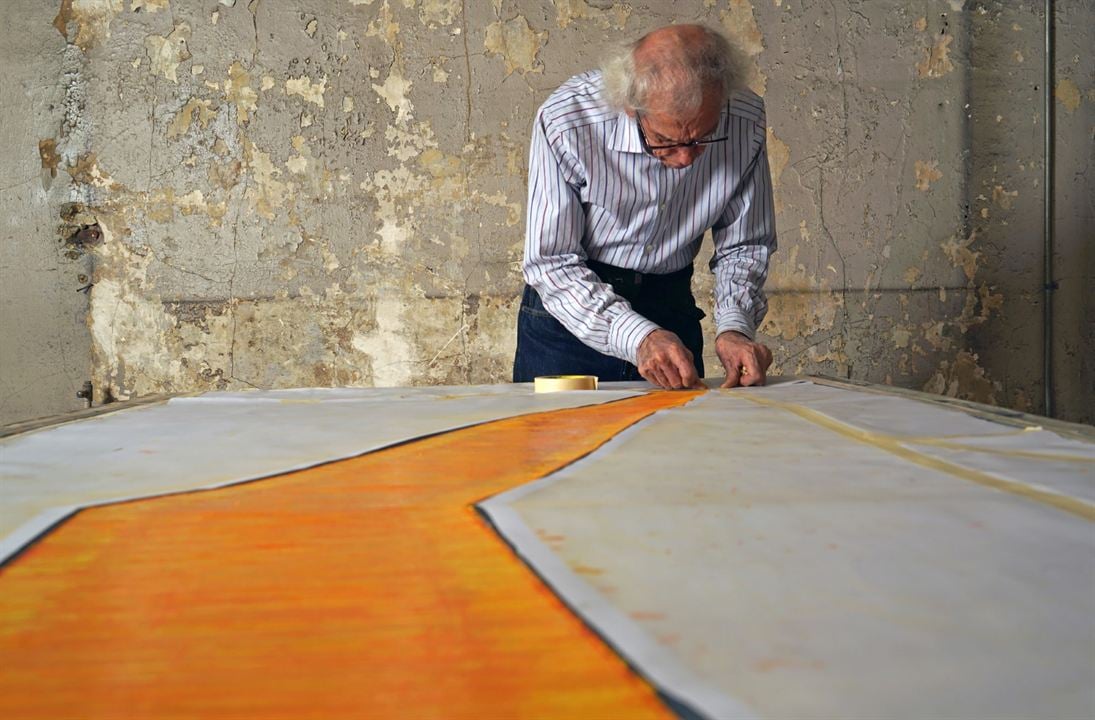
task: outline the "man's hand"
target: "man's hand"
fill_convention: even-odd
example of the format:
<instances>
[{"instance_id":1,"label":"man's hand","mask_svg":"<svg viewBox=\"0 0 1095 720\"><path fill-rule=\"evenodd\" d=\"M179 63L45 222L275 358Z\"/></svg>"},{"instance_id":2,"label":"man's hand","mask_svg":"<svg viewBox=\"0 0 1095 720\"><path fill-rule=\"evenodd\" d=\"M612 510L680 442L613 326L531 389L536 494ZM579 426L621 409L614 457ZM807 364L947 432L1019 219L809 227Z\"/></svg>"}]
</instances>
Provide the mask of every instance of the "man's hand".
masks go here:
<instances>
[{"instance_id":1,"label":"man's hand","mask_svg":"<svg viewBox=\"0 0 1095 720\"><path fill-rule=\"evenodd\" d=\"M655 385L669 389L680 389L702 386L693 363L693 355L684 345L676 334L664 329L658 329L648 334L638 348L638 370L642 377Z\"/></svg>"},{"instance_id":2,"label":"man's hand","mask_svg":"<svg viewBox=\"0 0 1095 720\"><path fill-rule=\"evenodd\" d=\"M716 352L726 371L726 381L719 387L728 388L742 386L764 385L766 380L766 372L772 361L772 353L765 345L751 341L746 336L734 331L725 331L716 338Z\"/></svg>"}]
</instances>

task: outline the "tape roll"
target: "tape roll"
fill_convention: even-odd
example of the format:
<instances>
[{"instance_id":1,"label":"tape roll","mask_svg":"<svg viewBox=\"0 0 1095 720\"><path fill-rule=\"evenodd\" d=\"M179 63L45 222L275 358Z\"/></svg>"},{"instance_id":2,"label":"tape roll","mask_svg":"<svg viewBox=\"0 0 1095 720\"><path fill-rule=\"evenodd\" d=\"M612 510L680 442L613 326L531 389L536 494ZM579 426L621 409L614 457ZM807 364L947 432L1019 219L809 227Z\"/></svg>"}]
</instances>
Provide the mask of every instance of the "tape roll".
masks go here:
<instances>
[{"instance_id":1,"label":"tape roll","mask_svg":"<svg viewBox=\"0 0 1095 720\"><path fill-rule=\"evenodd\" d=\"M539 376L534 379L534 389L536 393L575 390L596 390L598 386L598 377L590 375L558 375L554 376Z\"/></svg>"}]
</instances>

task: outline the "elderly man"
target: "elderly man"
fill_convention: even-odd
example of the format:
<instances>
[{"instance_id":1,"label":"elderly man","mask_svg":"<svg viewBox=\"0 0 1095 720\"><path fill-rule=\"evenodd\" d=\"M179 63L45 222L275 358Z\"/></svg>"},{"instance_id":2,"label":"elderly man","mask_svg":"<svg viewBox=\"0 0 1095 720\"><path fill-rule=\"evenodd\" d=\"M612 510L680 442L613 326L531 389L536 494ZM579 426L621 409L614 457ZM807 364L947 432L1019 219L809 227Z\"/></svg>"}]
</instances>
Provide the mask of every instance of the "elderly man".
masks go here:
<instances>
[{"instance_id":1,"label":"elderly man","mask_svg":"<svg viewBox=\"0 0 1095 720\"><path fill-rule=\"evenodd\" d=\"M744 87L747 65L741 53L717 32L697 25L663 27L634 42L601 70L575 76L553 93L537 113L531 145L524 272L526 284L519 314L513 381L526 382L541 374L592 374L604 380L646 380L665 389L698 386L703 375L701 317L691 291L692 265L705 232L712 229L714 244L716 351L727 375L722 387L763 384L772 356L767 347L752 340L767 308L762 288L776 240L763 101Z\"/></svg>"}]
</instances>

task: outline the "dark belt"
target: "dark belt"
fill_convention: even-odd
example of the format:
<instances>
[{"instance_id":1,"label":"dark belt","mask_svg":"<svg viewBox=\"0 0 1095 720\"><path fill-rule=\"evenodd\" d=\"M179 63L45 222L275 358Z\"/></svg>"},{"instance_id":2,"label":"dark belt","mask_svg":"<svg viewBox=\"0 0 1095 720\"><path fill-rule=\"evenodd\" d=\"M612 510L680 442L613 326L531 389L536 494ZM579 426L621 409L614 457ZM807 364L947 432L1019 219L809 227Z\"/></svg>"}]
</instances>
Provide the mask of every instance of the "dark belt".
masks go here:
<instances>
[{"instance_id":1,"label":"dark belt","mask_svg":"<svg viewBox=\"0 0 1095 720\"><path fill-rule=\"evenodd\" d=\"M590 259L585 263L602 281L612 286L617 294L632 302L641 296L650 293L669 296L680 295L691 301L691 281L694 269L691 264L677 271L665 274L643 273L629 269L616 267Z\"/></svg>"}]
</instances>

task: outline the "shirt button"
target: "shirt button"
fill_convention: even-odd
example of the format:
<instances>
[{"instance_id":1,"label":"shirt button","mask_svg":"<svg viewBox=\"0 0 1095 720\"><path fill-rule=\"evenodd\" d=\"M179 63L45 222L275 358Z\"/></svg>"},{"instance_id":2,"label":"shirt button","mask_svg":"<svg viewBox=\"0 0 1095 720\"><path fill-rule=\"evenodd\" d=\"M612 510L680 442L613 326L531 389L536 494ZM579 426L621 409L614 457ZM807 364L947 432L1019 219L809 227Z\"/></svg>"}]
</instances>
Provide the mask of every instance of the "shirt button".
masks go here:
<instances>
[{"instance_id":1,"label":"shirt button","mask_svg":"<svg viewBox=\"0 0 1095 720\"><path fill-rule=\"evenodd\" d=\"M644 246L644 253L649 253L653 252L654 248L654 244L653 243L649 243Z\"/></svg>"}]
</instances>

